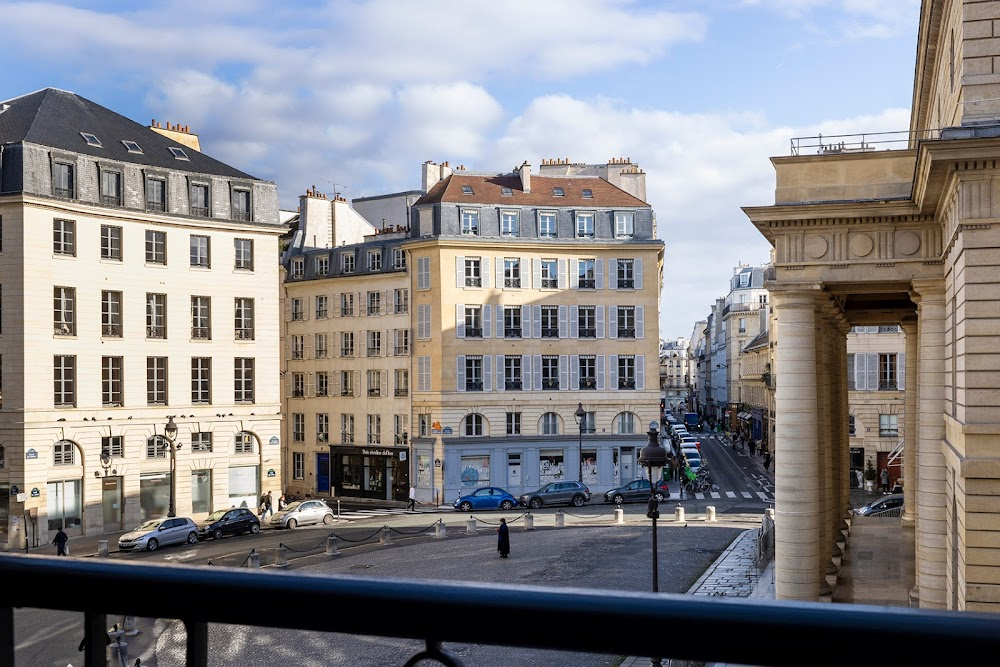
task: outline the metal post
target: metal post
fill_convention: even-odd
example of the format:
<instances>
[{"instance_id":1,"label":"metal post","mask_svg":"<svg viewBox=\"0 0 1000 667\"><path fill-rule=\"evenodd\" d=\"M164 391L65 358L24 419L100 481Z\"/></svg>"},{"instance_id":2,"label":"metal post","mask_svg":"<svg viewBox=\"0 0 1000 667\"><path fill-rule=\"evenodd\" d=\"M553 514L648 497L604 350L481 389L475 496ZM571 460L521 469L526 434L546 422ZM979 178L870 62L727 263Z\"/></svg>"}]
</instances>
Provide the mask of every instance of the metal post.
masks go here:
<instances>
[{"instance_id":1,"label":"metal post","mask_svg":"<svg viewBox=\"0 0 1000 667\"><path fill-rule=\"evenodd\" d=\"M176 454L173 440L168 439L170 455L170 477L169 500L169 505L167 515L169 517L176 517L175 507L176 479Z\"/></svg>"}]
</instances>

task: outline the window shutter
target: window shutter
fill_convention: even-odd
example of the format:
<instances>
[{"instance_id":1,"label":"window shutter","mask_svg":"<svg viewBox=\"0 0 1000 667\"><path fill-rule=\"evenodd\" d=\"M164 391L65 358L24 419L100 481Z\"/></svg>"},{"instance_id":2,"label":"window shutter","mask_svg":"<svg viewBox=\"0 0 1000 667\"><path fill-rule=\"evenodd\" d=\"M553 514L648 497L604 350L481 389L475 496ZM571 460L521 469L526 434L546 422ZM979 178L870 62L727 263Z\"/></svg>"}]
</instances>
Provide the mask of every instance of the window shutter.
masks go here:
<instances>
[{"instance_id":1,"label":"window shutter","mask_svg":"<svg viewBox=\"0 0 1000 667\"><path fill-rule=\"evenodd\" d=\"M541 258L532 258L532 265L533 285L541 286Z\"/></svg>"},{"instance_id":2,"label":"window shutter","mask_svg":"<svg viewBox=\"0 0 1000 667\"><path fill-rule=\"evenodd\" d=\"M604 289L604 260L601 258L597 258L595 262L595 283L596 289L600 290Z\"/></svg>"},{"instance_id":3,"label":"window shutter","mask_svg":"<svg viewBox=\"0 0 1000 667\"><path fill-rule=\"evenodd\" d=\"M503 339L505 334L504 307L503 305L497 305L495 310L496 330L495 338L499 339ZM485 307L489 309L489 306Z\"/></svg>"},{"instance_id":4,"label":"window shutter","mask_svg":"<svg viewBox=\"0 0 1000 667\"><path fill-rule=\"evenodd\" d=\"M480 272L482 281L482 288L490 288L490 272L489 268L490 264L489 258L485 257L481 257L480 260L481 268ZM498 284L502 286L502 282Z\"/></svg>"},{"instance_id":5,"label":"window shutter","mask_svg":"<svg viewBox=\"0 0 1000 667\"><path fill-rule=\"evenodd\" d=\"M604 355L598 355L596 359L597 389L600 390L605 390L605 359Z\"/></svg>"},{"instance_id":6,"label":"window shutter","mask_svg":"<svg viewBox=\"0 0 1000 667\"><path fill-rule=\"evenodd\" d=\"M482 306L482 316L483 320L482 322L483 338L492 338L492 323L493 319L492 317L493 309L487 304Z\"/></svg>"},{"instance_id":7,"label":"window shutter","mask_svg":"<svg viewBox=\"0 0 1000 667\"><path fill-rule=\"evenodd\" d=\"M579 289L579 266L580 262L578 258L569 258L569 289Z\"/></svg>"},{"instance_id":8,"label":"window shutter","mask_svg":"<svg viewBox=\"0 0 1000 667\"><path fill-rule=\"evenodd\" d=\"M394 356L395 352L396 338L397 330L387 330L383 333L383 337L385 352L385 356Z\"/></svg>"},{"instance_id":9,"label":"window shutter","mask_svg":"<svg viewBox=\"0 0 1000 667\"><path fill-rule=\"evenodd\" d=\"M595 318L596 336L599 340L605 338L605 314L603 306L597 306L595 309Z\"/></svg>"},{"instance_id":10,"label":"window shutter","mask_svg":"<svg viewBox=\"0 0 1000 667\"><path fill-rule=\"evenodd\" d=\"M608 338L617 338L617 306L608 306Z\"/></svg>"},{"instance_id":11,"label":"window shutter","mask_svg":"<svg viewBox=\"0 0 1000 667\"><path fill-rule=\"evenodd\" d=\"M534 387L536 391L542 390L542 355L533 355L532 357L534 369L533 376L534 374Z\"/></svg>"},{"instance_id":12,"label":"window shutter","mask_svg":"<svg viewBox=\"0 0 1000 667\"><path fill-rule=\"evenodd\" d=\"M456 287L461 288L465 287L465 256L456 256Z\"/></svg>"},{"instance_id":13,"label":"window shutter","mask_svg":"<svg viewBox=\"0 0 1000 667\"><path fill-rule=\"evenodd\" d=\"M644 379L645 373L645 366L644 355L636 355L636 386L637 390L645 390L645 385Z\"/></svg>"},{"instance_id":14,"label":"window shutter","mask_svg":"<svg viewBox=\"0 0 1000 667\"><path fill-rule=\"evenodd\" d=\"M567 259L558 259L557 262L558 270L557 285L559 289L566 289L568 281L567 274Z\"/></svg>"},{"instance_id":15,"label":"window shutter","mask_svg":"<svg viewBox=\"0 0 1000 667\"><path fill-rule=\"evenodd\" d=\"M488 355L483 355L483 373L484 391L489 392L493 391L492 356Z\"/></svg>"},{"instance_id":16,"label":"window shutter","mask_svg":"<svg viewBox=\"0 0 1000 667\"><path fill-rule=\"evenodd\" d=\"M505 287L504 276L504 271L505 257L495 257L495 270L496 286L499 290Z\"/></svg>"},{"instance_id":17,"label":"window shutter","mask_svg":"<svg viewBox=\"0 0 1000 667\"><path fill-rule=\"evenodd\" d=\"M857 389L856 384L856 378L855 369L856 361L854 353L847 356L847 386L849 390Z\"/></svg>"},{"instance_id":18,"label":"window shutter","mask_svg":"<svg viewBox=\"0 0 1000 667\"><path fill-rule=\"evenodd\" d=\"M532 381L533 375L531 365L531 357L527 355L523 355L521 358L522 382L522 387L524 391L531 390L533 386Z\"/></svg>"},{"instance_id":19,"label":"window shutter","mask_svg":"<svg viewBox=\"0 0 1000 667\"><path fill-rule=\"evenodd\" d=\"M498 392L502 392L505 391L505 379L504 375L505 369L505 355L496 355L496 387Z\"/></svg>"},{"instance_id":20,"label":"window shutter","mask_svg":"<svg viewBox=\"0 0 1000 667\"><path fill-rule=\"evenodd\" d=\"M644 338L644 306L639 305L635 309L635 316L636 336L639 340Z\"/></svg>"},{"instance_id":21,"label":"window shutter","mask_svg":"<svg viewBox=\"0 0 1000 667\"><path fill-rule=\"evenodd\" d=\"M570 389L569 376L569 359L568 355L559 355L559 374L560 390L566 391Z\"/></svg>"},{"instance_id":22,"label":"window shutter","mask_svg":"<svg viewBox=\"0 0 1000 667\"><path fill-rule=\"evenodd\" d=\"M465 338L465 312L464 314L465 304L456 304L456 334L457 338Z\"/></svg>"},{"instance_id":23,"label":"window shutter","mask_svg":"<svg viewBox=\"0 0 1000 667\"><path fill-rule=\"evenodd\" d=\"M540 338L542 329L541 322L541 305L534 305L532 308L532 322L533 338Z\"/></svg>"},{"instance_id":24,"label":"window shutter","mask_svg":"<svg viewBox=\"0 0 1000 667\"><path fill-rule=\"evenodd\" d=\"M617 281L617 259L609 260L609 264L608 269L609 289L614 290L618 288Z\"/></svg>"},{"instance_id":25,"label":"window shutter","mask_svg":"<svg viewBox=\"0 0 1000 667\"><path fill-rule=\"evenodd\" d=\"M634 283L635 289L643 289L643 272L642 267L643 263L641 258L636 258L633 265L634 269Z\"/></svg>"},{"instance_id":26,"label":"window shutter","mask_svg":"<svg viewBox=\"0 0 1000 667\"><path fill-rule=\"evenodd\" d=\"M334 375L333 387L334 395L338 396L342 393L341 388L341 375L339 372L335 372Z\"/></svg>"},{"instance_id":27,"label":"window shutter","mask_svg":"<svg viewBox=\"0 0 1000 667\"><path fill-rule=\"evenodd\" d=\"M899 353L897 356L897 388L900 390L905 390L905 353Z\"/></svg>"},{"instance_id":28,"label":"window shutter","mask_svg":"<svg viewBox=\"0 0 1000 667\"><path fill-rule=\"evenodd\" d=\"M574 305L569 307L569 338L578 338L579 334L579 307Z\"/></svg>"},{"instance_id":29,"label":"window shutter","mask_svg":"<svg viewBox=\"0 0 1000 667\"><path fill-rule=\"evenodd\" d=\"M867 360L868 390L871 391L875 391L879 389L879 374L878 353L866 353Z\"/></svg>"},{"instance_id":30,"label":"window shutter","mask_svg":"<svg viewBox=\"0 0 1000 667\"><path fill-rule=\"evenodd\" d=\"M579 387L579 355L569 355L569 386L577 390Z\"/></svg>"},{"instance_id":31,"label":"window shutter","mask_svg":"<svg viewBox=\"0 0 1000 667\"><path fill-rule=\"evenodd\" d=\"M464 392L466 383L465 376L465 366L466 360L465 355L457 355L456 378L456 390L460 392Z\"/></svg>"},{"instance_id":32,"label":"window shutter","mask_svg":"<svg viewBox=\"0 0 1000 667\"><path fill-rule=\"evenodd\" d=\"M523 305L521 308L522 339L527 339L532 337L531 314L530 310L531 306L527 305Z\"/></svg>"},{"instance_id":33,"label":"window shutter","mask_svg":"<svg viewBox=\"0 0 1000 667\"><path fill-rule=\"evenodd\" d=\"M532 281L531 260L528 258L522 257L519 264L522 286L523 289L531 289L532 285Z\"/></svg>"},{"instance_id":34,"label":"window shutter","mask_svg":"<svg viewBox=\"0 0 1000 667\"><path fill-rule=\"evenodd\" d=\"M558 308L559 326L559 335L560 339L568 337L569 323L568 321L569 307L561 304Z\"/></svg>"},{"instance_id":35,"label":"window shutter","mask_svg":"<svg viewBox=\"0 0 1000 667\"><path fill-rule=\"evenodd\" d=\"M618 366L617 368L618 355L610 355L609 360L610 367L608 370L609 379L612 391L613 390L618 388Z\"/></svg>"}]
</instances>

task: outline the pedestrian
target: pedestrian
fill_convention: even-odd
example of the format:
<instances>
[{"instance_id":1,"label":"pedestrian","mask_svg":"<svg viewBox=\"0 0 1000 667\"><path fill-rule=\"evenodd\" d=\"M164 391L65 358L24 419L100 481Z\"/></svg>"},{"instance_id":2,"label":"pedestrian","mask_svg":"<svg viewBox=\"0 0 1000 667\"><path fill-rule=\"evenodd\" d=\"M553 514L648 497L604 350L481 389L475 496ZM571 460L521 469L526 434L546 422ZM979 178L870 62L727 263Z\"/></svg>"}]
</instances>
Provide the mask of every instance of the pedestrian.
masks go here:
<instances>
[{"instance_id":1,"label":"pedestrian","mask_svg":"<svg viewBox=\"0 0 1000 667\"><path fill-rule=\"evenodd\" d=\"M272 492L268 491L264 497L264 513L261 518L265 518L268 516L273 516L272 501Z\"/></svg>"},{"instance_id":2,"label":"pedestrian","mask_svg":"<svg viewBox=\"0 0 1000 667\"><path fill-rule=\"evenodd\" d=\"M757 447L757 441L752 439L749 442L750 457L754 457L756 455Z\"/></svg>"},{"instance_id":3,"label":"pedestrian","mask_svg":"<svg viewBox=\"0 0 1000 667\"><path fill-rule=\"evenodd\" d=\"M416 495L416 491L415 486L411 485L409 488L408 503L407 510L415 511Z\"/></svg>"},{"instance_id":4,"label":"pedestrian","mask_svg":"<svg viewBox=\"0 0 1000 667\"><path fill-rule=\"evenodd\" d=\"M266 493L261 495L258 504L258 514L262 519L266 510Z\"/></svg>"},{"instance_id":5,"label":"pedestrian","mask_svg":"<svg viewBox=\"0 0 1000 667\"><path fill-rule=\"evenodd\" d=\"M771 457L771 453L768 448L764 453L764 464L765 470L769 469L770 465Z\"/></svg>"},{"instance_id":6,"label":"pedestrian","mask_svg":"<svg viewBox=\"0 0 1000 667\"><path fill-rule=\"evenodd\" d=\"M497 529L498 539L498 551L501 558L508 558L510 550L509 531L505 518L501 518L500 525Z\"/></svg>"},{"instance_id":7,"label":"pedestrian","mask_svg":"<svg viewBox=\"0 0 1000 667\"><path fill-rule=\"evenodd\" d=\"M890 489L889 484L889 474L887 468L883 468L880 477L882 486L882 490L884 494L888 494Z\"/></svg>"},{"instance_id":8,"label":"pedestrian","mask_svg":"<svg viewBox=\"0 0 1000 667\"><path fill-rule=\"evenodd\" d=\"M283 493L278 500L278 512L282 511L289 505Z\"/></svg>"},{"instance_id":9,"label":"pedestrian","mask_svg":"<svg viewBox=\"0 0 1000 667\"><path fill-rule=\"evenodd\" d=\"M56 545L57 551L57 556L64 556L68 555L69 551L67 547L68 536L60 527L52 543Z\"/></svg>"}]
</instances>

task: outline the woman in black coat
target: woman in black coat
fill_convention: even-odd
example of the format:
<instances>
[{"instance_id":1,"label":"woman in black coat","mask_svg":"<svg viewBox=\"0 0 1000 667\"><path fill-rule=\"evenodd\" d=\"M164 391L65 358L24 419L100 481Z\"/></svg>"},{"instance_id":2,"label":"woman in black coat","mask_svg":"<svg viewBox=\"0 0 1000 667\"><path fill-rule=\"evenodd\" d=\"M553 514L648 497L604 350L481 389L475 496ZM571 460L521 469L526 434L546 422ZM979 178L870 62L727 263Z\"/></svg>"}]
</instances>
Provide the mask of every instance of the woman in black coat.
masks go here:
<instances>
[{"instance_id":1,"label":"woman in black coat","mask_svg":"<svg viewBox=\"0 0 1000 667\"><path fill-rule=\"evenodd\" d=\"M498 538L498 550L501 558L507 558L510 551L509 530L505 519L501 518L501 525L497 528Z\"/></svg>"}]
</instances>

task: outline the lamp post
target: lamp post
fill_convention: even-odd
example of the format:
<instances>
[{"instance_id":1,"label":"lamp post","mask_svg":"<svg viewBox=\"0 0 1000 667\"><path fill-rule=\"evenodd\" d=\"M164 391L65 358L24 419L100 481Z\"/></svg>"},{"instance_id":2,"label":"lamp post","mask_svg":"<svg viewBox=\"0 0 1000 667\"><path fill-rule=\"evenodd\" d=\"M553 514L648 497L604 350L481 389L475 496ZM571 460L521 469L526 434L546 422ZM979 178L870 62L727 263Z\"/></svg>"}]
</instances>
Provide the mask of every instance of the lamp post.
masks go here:
<instances>
[{"instance_id":1,"label":"lamp post","mask_svg":"<svg viewBox=\"0 0 1000 667\"><path fill-rule=\"evenodd\" d=\"M650 498L648 502L647 516L652 519L652 591L658 594L658 557L657 536L658 502L656 498L657 483L667 460L667 452L659 443L657 424L655 421L650 423L650 429L648 433L649 443L641 449L638 460L639 464L647 469L651 490ZM659 667L661 663L660 657L651 657L651 667Z\"/></svg>"},{"instance_id":2,"label":"lamp post","mask_svg":"<svg viewBox=\"0 0 1000 667\"><path fill-rule=\"evenodd\" d=\"M582 403L578 403L578 407L574 413L574 416L578 424L579 430L579 443L580 475L579 480L583 482L583 467L582 444L582 438L587 412L582 408Z\"/></svg>"},{"instance_id":3,"label":"lamp post","mask_svg":"<svg viewBox=\"0 0 1000 667\"><path fill-rule=\"evenodd\" d=\"M178 430L177 426L173 419L173 416L168 416L168 421L164 428L164 436L167 441L170 457L170 476L169 501L167 517L176 517L175 501L176 479L176 449L179 449L174 440L177 434Z\"/></svg>"}]
</instances>

